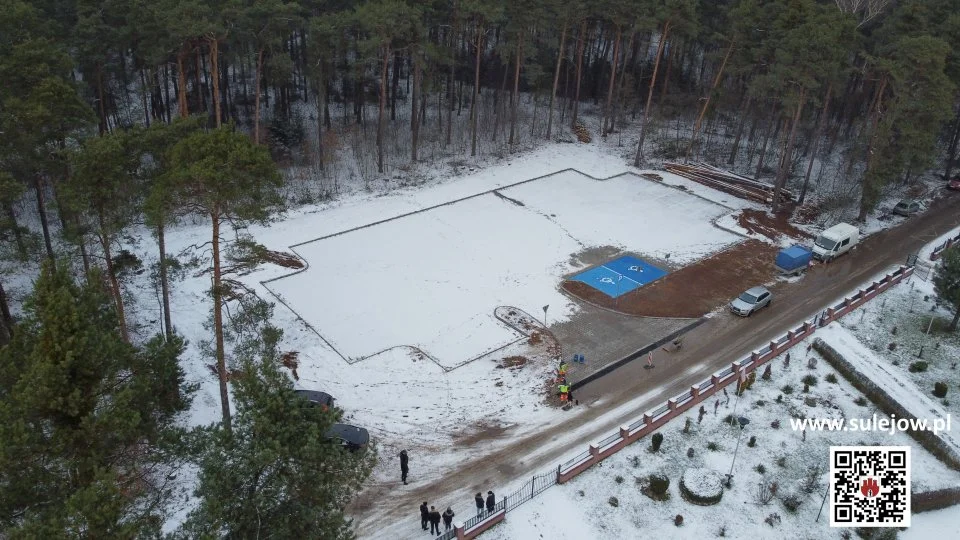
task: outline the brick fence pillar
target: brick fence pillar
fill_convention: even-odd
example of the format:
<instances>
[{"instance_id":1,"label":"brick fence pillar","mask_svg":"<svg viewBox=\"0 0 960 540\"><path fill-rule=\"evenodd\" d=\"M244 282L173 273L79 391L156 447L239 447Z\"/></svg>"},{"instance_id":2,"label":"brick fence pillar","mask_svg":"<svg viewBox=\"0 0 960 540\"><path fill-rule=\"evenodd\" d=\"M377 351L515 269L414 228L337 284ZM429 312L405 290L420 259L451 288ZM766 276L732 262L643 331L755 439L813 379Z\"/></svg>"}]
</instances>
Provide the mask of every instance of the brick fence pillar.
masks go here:
<instances>
[{"instance_id":1,"label":"brick fence pillar","mask_svg":"<svg viewBox=\"0 0 960 540\"><path fill-rule=\"evenodd\" d=\"M598 456L599 452L599 448L594 444L590 444L589 447L589 451L590 455L595 457Z\"/></svg>"},{"instance_id":2,"label":"brick fence pillar","mask_svg":"<svg viewBox=\"0 0 960 540\"><path fill-rule=\"evenodd\" d=\"M699 385L691 385L690 394L693 399L697 399L699 397L700 393L700 389Z\"/></svg>"}]
</instances>

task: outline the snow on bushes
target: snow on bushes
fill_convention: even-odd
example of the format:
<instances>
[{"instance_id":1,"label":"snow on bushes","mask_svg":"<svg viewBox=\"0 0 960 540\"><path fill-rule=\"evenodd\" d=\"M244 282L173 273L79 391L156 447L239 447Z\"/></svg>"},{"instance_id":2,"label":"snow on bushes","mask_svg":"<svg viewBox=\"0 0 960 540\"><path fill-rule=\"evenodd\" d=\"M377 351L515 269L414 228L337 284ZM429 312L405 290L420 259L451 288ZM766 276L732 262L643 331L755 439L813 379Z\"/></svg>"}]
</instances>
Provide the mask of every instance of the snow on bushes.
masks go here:
<instances>
[{"instance_id":1,"label":"snow on bushes","mask_svg":"<svg viewBox=\"0 0 960 540\"><path fill-rule=\"evenodd\" d=\"M714 505L721 501L723 489L719 473L711 469L703 468L690 468L685 470L680 480L680 491L684 498L689 502L700 505Z\"/></svg>"}]
</instances>

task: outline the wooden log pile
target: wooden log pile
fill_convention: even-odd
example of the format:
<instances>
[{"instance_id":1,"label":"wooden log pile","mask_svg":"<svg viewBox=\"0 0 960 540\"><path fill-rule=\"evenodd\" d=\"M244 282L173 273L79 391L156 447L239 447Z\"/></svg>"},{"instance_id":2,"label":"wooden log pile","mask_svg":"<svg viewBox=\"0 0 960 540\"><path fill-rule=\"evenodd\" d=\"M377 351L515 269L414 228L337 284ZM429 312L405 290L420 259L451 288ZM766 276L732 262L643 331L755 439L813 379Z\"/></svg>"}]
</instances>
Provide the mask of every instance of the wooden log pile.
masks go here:
<instances>
[{"instance_id":1,"label":"wooden log pile","mask_svg":"<svg viewBox=\"0 0 960 540\"><path fill-rule=\"evenodd\" d=\"M757 180L702 163L689 164L664 163L664 168L668 171L720 191L745 199L768 204L772 203L774 194L774 186ZM780 196L780 204L788 204L796 200L793 193L786 189L781 189Z\"/></svg>"},{"instance_id":2,"label":"wooden log pile","mask_svg":"<svg viewBox=\"0 0 960 540\"><path fill-rule=\"evenodd\" d=\"M577 138L581 143L590 143L592 139L590 133L584 125L578 121L572 128L573 132Z\"/></svg>"}]
</instances>

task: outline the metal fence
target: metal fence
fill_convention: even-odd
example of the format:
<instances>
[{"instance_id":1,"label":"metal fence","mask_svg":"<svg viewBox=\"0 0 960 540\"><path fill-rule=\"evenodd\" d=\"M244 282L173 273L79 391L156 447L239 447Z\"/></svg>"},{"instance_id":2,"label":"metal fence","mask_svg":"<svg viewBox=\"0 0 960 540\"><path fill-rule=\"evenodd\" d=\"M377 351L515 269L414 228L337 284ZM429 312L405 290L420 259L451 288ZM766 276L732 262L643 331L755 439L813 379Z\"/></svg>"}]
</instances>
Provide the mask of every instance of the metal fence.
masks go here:
<instances>
[{"instance_id":1,"label":"metal fence","mask_svg":"<svg viewBox=\"0 0 960 540\"><path fill-rule=\"evenodd\" d=\"M464 532L471 529L499 511L509 512L557 483L557 473L554 469L547 473L534 476L516 491L500 499L496 504L493 512L488 512L484 509L478 514L464 521ZM456 537L455 530L451 530L438 537L438 540L448 540Z\"/></svg>"}]
</instances>

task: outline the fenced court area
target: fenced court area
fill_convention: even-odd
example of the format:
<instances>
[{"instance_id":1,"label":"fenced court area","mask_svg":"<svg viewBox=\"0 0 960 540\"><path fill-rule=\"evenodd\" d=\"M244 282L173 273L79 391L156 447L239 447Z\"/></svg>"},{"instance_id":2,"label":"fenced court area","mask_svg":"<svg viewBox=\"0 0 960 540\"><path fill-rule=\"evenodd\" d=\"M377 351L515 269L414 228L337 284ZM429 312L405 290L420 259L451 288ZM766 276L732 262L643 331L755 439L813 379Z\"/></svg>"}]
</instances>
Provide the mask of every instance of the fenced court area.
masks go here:
<instances>
[{"instance_id":1,"label":"fenced court area","mask_svg":"<svg viewBox=\"0 0 960 540\"><path fill-rule=\"evenodd\" d=\"M729 209L715 203L630 174L599 180L571 170L483 193L303 243L290 248L309 264L305 270L269 282L271 292L322 337L325 343L350 364L404 346L415 347L445 370L452 370L525 338L493 317L498 306L513 306L532 314L543 313L543 306L550 306L548 316L550 326L567 320L580 309L558 286L565 277L585 267L571 259L577 253L603 246L686 265L741 240L736 235L713 226L712 221ZM665 276L666 271L628 254L579 275L612 298Z\"/></svg>"},{"instance_id":2,"label":"fenced court area","mask_svg":"<svg viewBox=\"0 0 960 540\"><path fill-rule=\"evenodd\" d=\"M602 292L612 298L616 298L633 290L654 281L667 274L667 272L640 259L632 256L623 256L606 263L575 275L571 280L582 282Z\"/></svg>"}]
</instances>

